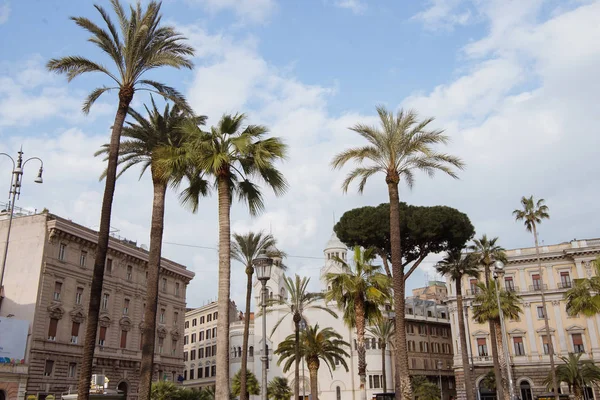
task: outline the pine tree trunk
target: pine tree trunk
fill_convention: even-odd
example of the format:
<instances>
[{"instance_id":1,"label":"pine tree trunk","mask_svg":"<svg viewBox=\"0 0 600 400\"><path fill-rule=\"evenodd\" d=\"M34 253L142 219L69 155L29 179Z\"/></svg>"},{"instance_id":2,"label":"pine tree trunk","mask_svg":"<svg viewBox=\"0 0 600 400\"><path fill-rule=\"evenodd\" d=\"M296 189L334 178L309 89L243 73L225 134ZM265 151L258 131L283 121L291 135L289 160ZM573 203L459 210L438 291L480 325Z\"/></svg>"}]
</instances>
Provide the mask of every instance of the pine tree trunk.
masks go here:
<instances>
[{"instance_id":1,"label":"pine tree trunk","mask_svg":"<svg viewBox=\"0 0 600 400\"><path fill-rule=\"evenodd\" d=\"M466 335L465 330L465 323L462 293L462 282L460 278L455 281L456 285L457 303L459 333L460 339L462 363L463 365L464 382L466 397L467 400L474 400L475 398L474 388L471 373L468 352Z\"/></svg>"},{"instance_id":2,"label":"pine tree trunk","mask_svg":"<svg viewBox=\"0 0 600 400\"><path fill-rule=\"evenodd\" d=\"M248 400L247 389L246 390L247 382L247 375L246 377L247 369L248 347L249 333L250 311L250 306L252 291L252 282L253 268L251 264L246 267L247 280L246 295L246 302L244 320L243 342L242 349L241 371L240 380L240 400Z\"/></svg>"},{"instance_id":3,"label":"pine tree trunk","mask_svg":"<svg viewBox=\"0 0 600 400\"><path fill-rule=\"evenodd\" d=\"M382 361L381 359L382 365L382 379L383 393L387 393L387 389L386 366L385 358L386 352L386 342L382 341L381 345L382 353Z\"/></svg>"},{"instance_id":4,"label":"pine tree trunk","mask_svg":"<svg viewBox=\"0 0 600 400\"><path fill-rule=\"evenodd\" d=\"M355 306L354 313L355 311L355 316L357 335L357 343L358 365L358 371L360 383L360 396L361 400L367 400L366 383L366 360L365 337L365 312L363 300L359 295L354 301Z\"/></svg>"},{"instance_id":5,"label":"pine tree trunk","mask_svg":"<svg viewBox=\"0 0 600 400\"><path fill-rule=\"evenodd\" d=\"M151 222L150 242L148 266L148 277L146 287L146 304L144 312L144 326L143 331L142 354L139 390L139 400L150 400L151 392L151 386L153 378L153 366L155 346L156 320L159 292L158 294L163 232L164 226L165 196L167 187L166 183L161 182L153 177L153 184L154 192Z\"/></svg>"},{"instance_id":6,"label":"pine tree trunk","mask_svg":"<svg viewBox=\"0 0 600 400\"><path fill-rule=\"evenodd\" d=\"M318 371L320 363L318 359L309 359L307 361L309 372L310 378L311 396L311 400L318 400Z\"/></svg>"},{"instance_id":7,"label":"pine tree trunk","mask_svg":"<svg viewBox=\"0 0 600 400\"><path fill-rule=\"evenodd\" d=\"M215 395L215 399L229 399L230 394L229 375L229 344L230 276L230 206L231 202L227 178L219 175L218 180L218 202L219 224L219 262L218 285L218 304L217 341Z\"/></svg>"},{"instance_id":8,"label":"pine tree trunk","mask_svg":"<svg viewBox=\"0 0 600 400\"><path fill-rule=\"evenodd\" d=\"M406 340L405 319L405 296L404 273L402 263L399 200L398 184L399 176L387 176L386 181L388 188L390 203L390 235L392 255L393 284L394 298L395 322L395 355L394 359L395 367L395 391L397 399L412 399L412 390L409 373L408 356Z\"/></svg>"},{"instance_id":9,"label":"pine tree trunk","mask_svg":"<svg viewBox=\"0 0 600 400\"><path fill-rule=\"evenodd\" d=\"M109 149L107 171L100 220L100 225L90 292L90 300L88 309L82 359L78 384L78 400L89 400L93 362L102 292L104 272L109 240L112 205L116 182L116 174L121 132L134 92L133 88L121 88L119 92L119 105L112 128Z\"/></svg>"},{"instance_id":10,"label":"pine tree trunk","mask_svg":"<svg viewBox=\"0 0 600 400\"><path fill-rule=\"evenodd\" d=\"M300 354L300 327L301 315L298 313L294 313L293 320L295 328L295 365L294 378L295 382L294 387L295 395L295 399L299 400L300 390L300 376L299 372ZM304 388L305 383L306 382L302 382Z\"/></svg>"},{"instance_id":11,"label":"pine tree trunk","mask_svg":"<svg viewBox=\"0 0 600 400\"><path fill-rule=\"evenodd\" d=\"M497 332L495 321L491 320L489 321L490 337L490 344L492 351L492 356L494 368L494 372L496 383L497 400L501 400L505 399L504 392L504 387L502 383L502 378L501 367L499 361L498 349Z\"/></svg>"}]
</instances>

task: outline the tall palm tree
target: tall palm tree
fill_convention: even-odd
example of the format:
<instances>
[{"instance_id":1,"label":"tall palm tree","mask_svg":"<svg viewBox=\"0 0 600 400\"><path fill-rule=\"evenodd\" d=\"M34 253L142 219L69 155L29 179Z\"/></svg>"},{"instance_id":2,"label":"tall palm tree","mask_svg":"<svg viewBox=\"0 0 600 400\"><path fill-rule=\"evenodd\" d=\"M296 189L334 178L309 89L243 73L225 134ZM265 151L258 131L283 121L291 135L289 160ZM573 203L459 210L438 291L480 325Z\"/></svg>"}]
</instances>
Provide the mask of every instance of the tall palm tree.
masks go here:
<instances>
[{"instance_id":1,"label":"tall palm tree","mask_svg":"<svg viewBox=\"0 0 600 400\"><path fill-rule=\"evenodd\" d=\"M252 291L252 277L254 272L253 261L259 254L264 253L270 257L275 257L280 258L285 255L276 249L276 241L271 234L266 234L263 232L254 233L250 232L246 234L238 234L234 233L231 248L231 257L244 265L247 277L246 298L242 351L240 388L240 400L247 400L246 387L246 377L248 350L249 327L250 321L250 307ZM278 266L285 268L283 264L277 263Z\"/></svg>"},{"instance_id":2,"label":"tall palm tree","mask_svg":"<svg viewBox=\"0 0 600 400\"><path fill-rule=\"evenodd\" d=\"M292 397L293 393L290 387L289 387L287 378L281 377L275 377L269 382L268 387L267 396L269 400L288 400Z\"/></svg>"},{"instance_id":3,"label":"tall palm tree","mask_svg":"<svg viewBox=\"0 0 600 400\"><path fill-rule=\"evenodd\" d=\"M491 267L496 260L507 262L504 248L497 244L498 237L493 238L489 238L484 233L481 238L473 240L473 245L468 246L468 249L473 252L472 256L477 264L484 266L485 286L488 286L491 281ZM489 320L488 324L490 332L490 344L492 351L492 357L496 382L501 383L497 385L497 394L498 399L505 399L505 391L508 396L508 388L503 384L508 382L501 367L501 359L504 359L502 351L499 351L498 342L498 334L500 327L496 325L495 320Z\"/></svg>"},{"instance_id":4,"label":"tall palm tree","mask_svg":"<svg viewBox=\"0 0 600 400\"><path fill-rule=\"evenodd\" d=\"M279 356L278 365L285 361L283 369L284 373L288 371L293 363L298 363L300 357L306 360L309 371L311 391L311 399L318 400L318 371L321 359L331 370L336 370L336 363L341 364L348 373L349 369L345 359L350 357L344 348L350 345L343 340L342 336L335 331L330 327L319 330L319 324L309 327L302 331L300 338L300 353L296 352L296 340L295 335L290 335L278 345L275 354Z\"/></svg>"},{"instance_id":5,"label":"tall palm tree","mask_svg":"<svg viewBox=\"0 0 600 400\"><path fill-rule=\"evenodd\" d=\"M258 125L248 125L244 127L246 117L243 113L233 115L223 115L217 125L212 127L209 132L202 132L195 123L183 124L182 130L191 135L196 134L201 138L190 144L186 151L174 154L167 164L192 166L195 171L187 176L191 184L181 194L182 201L190 206L193 212L198 211L200 194L202 190L204 177L213 179L218 195L219 241L218 317L217 328L218 332L217 343L216 398L221 399L229 398L229 329L231 254L230 210L234 196L247 204L251 215L255 216L265 209L261 189L256 180L260 181L273 190L276 195L282 195L287 189L287 182L275 165L277 161L285 158L287 146L277 137L266 137L268 128Z\"/></svg>"},{"instance_id":6,"label":"tall palm tree","mask_svg":"<svg viewBox=\"0 0 600 400\"><path fill-rule=\"evenodd\" d=\"M480 283L477 284L478 292L474 299L473 314L473 319L480 324L493 322L494 326L500 327L500 316L498 307L496 290L500 290L500 301L503 313L506 318L518 320L522 310L520 306L521 301L519 296L513 291L502 290L496 287L496 281L490 280L487 285ZM499 356L499 364L505 365L510 361L504 359L504 354L501 349L503 348L503 337L501 333L497 337L497 353ZM509 397L509 393L507 389L498 384L497 389L499 399ZM507 381L503 373L500 378ZM496 382L501 382L498 378L496 374Z\"/></svg>"},{"instance_id":7,"label":"tall palm tree","mask_svg":"<svg viewBox=\"0 0 600 400\"><path fill-rule=\"evenodd\" d=\"M336 301L339 308L344 311L343 320L348 327L356 329L357 336L358 370L362 400L366 400L366 363L365 334L366 324L374 324L382 318L381 308L387 303L390 296L390 280L388 276L381 272L381 266L371 264L376 255L375 249L362 250L359 246L354 247L353 266L338 257L333 259L341 265L342 273L329 273L325 275L325 279L330 287L326 294L326 301Z\"/></svg>"},{"instance_id":8,"label":"tall palm tree","mask_svg":"<svg viewBox=\"0 0 600 400\"><path fill-rule=\"evenodd\" d=\"M436 264L436 269L438 273L449 278L455 283L456 289L456 293L459 336L463 368L465 391L467 400L475 400L474 384L472 380L469 359L467 349L467 340L465 330L465 323L462 292L462 281L463 277L479 277L479 270L476 261L471 255L464 255L461 249L453 249L448 252L445 258Z\"/></svg>"},{"instance_id":9,"label":"tall palm tree","mask_svg":"<svg viewBox=\"0 0 600 400\"><path fill-rule=\"evenodd\" d=\"M566 357L559 357L564 363L557 366L554 374L550 373L544 382L545 385L555 384L554 379L557 379L557 382L563 382L567 384L569 388L569 392L574 394L576 400L580 400L585 397L583 395L585 387L600 384L600 367L596 366L593 361L587 360L581 361L581 353L577 354L571 353ZM555 388L558 386L552 386Z\"/></svg>"},{"instance_id":10,"label":"tall palm tree","mask_svg":"<svg viewBox=\"0 0 600 400\"><path fill-rule=\"evenodd\" d=\"M414 183L416 170L424 172L431 177L439 170L457 179L454 168L462 169L465 165L459 158L435 151L433 145L448 144L449 138L440 130L428 129L428 125L432 122L433 118L419 119L415 112L401 110L396 114L379 105L377 109L381 127L358 124L350 129L356 132L368 141L369 145L349 149L335 156L332 162L334 168L340 168L352 160L360 165L349 173L342 186L343 190L347 191L352 181L359 179L358 191L362 193L369 178L377 173L383 173L387 184L390 206L390 232L393 278L394 306L396 313L395 363L396 369L395 390L397 398L411 399L412 395L409 372L404 313L405 305L405 281L402 260L399 205L399 185L402 179L410 189ZM366 159L368 164L362 164Z\"/></svg>"},{"instance_id":11,"label":"tall palm tree","mask_svg":"<svg viewBox=\"0 0 600 400\"><path fill-rule=\"evenodd\" d=\"M541 296L545 329L547 337L551 338L550 334L549 319L546 305L545 290L543 282L543 271L541 263L537 231L537 226L541 223L543 219L549 219L549 210L545 204L545 199L540 199L536 202L532 196L528 197L522 196L521 201L522 209L517 209L513 211L513 215L516 221L523 221L527 231L533 233L536 252L536 256L538 267L538 272L540 279L539 291ZM555 370L554 351L552 340L548 340L548 352L549 356L551 373L553 377L553 387L555 391L555 399L559 400L559 396Z\"/></svg>"},{"instance_id":12,"label":"tall palm tree","mask_svg":"<svg viewBox=\"0 0 600 400\"><path fill-rule=\"evenodd\" d=\"M300 353L300 323L304 318L304 311L311 309L325 311L337 319L337 314L332 310L318 303L325 297L320 293L316 293L308 292L307 288L310 278L295 275L294 280L290 277L284 277L284 282L288 296L287 298L277 298L269 299L267 306L281 306L285 309L284 313L274 326L272 330L271 335L275 332L281 323L290 315L294 324L295 351L294 390L295 399L299 400L300 386L299 363L301 358ZM274 311L273 307L267 308L267 313Z\"/></svg>"},{"instance_id":13,"label":"tall palm tree","mask_svg":"<svg viewBox=\"0 0 600 400\"><path fill-rule=\"evenodd\" d=\"M89 399L89 394L105 264L108 246L112 205L115 187L118 154L121 131L131 102L136 91L143 90L154 92L174 101L187 111L191 111L180 93L176 90L159 82L142 78L147 71L164 66L192 69L192 63L188 58L194 54L193 48L183 43L185 38L176 32L172 26L161 26L160 2L151 1L143 11L139 2L135 8L131 7L128 15L118 0L111 0L112 8L118 19L118 28L113 23L108 13L100 5L95 5L106 26L106 30L85 17L72 17L73 22L93 35L88 39L102 50L115 65L112 71L105 66L81 56L68 56L50 60L46 67L51 71L66 75L69 81L85 73L92 72L103 73L115 84L94 89L88 96L83 105L83 112L87 114L94 103L102 94L117 89L119 100L111 135L105 186L101 211L99 234L91 286L84 345L83 357L79 374L78 399L85 400Z\"/></svg>"},{"instance_id":14,"label":"tall palm tree","mask_svg":"<svg viewBox=\"0 0 600 400\"><path fill-rule=\"evenodd\" d=\"M247 388L245 389L247 393L245 397L248 398L249 395L259 395L261 392L261 388L259 383L256 377L253 373L249 371L243 371L240 369L234 376L232 379L232 387L231 394L237 397L242 395L241 376L245 372L247 376L246 375Z\"/></svg>"},{"instance_id":15,"label":"tall palm tree","mask_svg":"<svg viewBox=\"0 0 600 400\"><path fill-rule=\"evenodd\" d=\"M168 103L161 114L152 98L152 108L145 107L148 119L133 109L129 109L129 114L135 122L127 122L122 132L122 140L120 144L118 164L122 166L119 176L132 167L138 165L142 166L140 177L150 168L153 186L153 199L148 266L148 272L142 341L142 355L139 391L141 398L150 398L153 369L158 298L159 277L163 235L166 191L169 184L177 185L185 175L186 171L165 169L161 160L172 152L184 148L185 144L194 139L182 132L180 128L183 122L191 119L194 124L204 124L206 116L190 117L177 104L171 108ZM110 154L110 145L106 144L95 155ZM202 193L206 196L208 188L205 180Z\"/></svg>"},{"instance_id":16,"label":"tall palm tree","mask_svg":"<svg viewBox=\"0 0 600 400\"><path fill-rule=\"evenodd\" d=\"M570 315L576 315L580 313L588 317L592 317L597 314L600 314L600 256L591 262L596 274L589 278L575 279L573 287L565 293L564 297L566 301L566 308Z\"/></svg>"},{"instance_id":17,"label":"tall palm tree","mask_svg":"<svg viewBox=\"0 0 600 400\"><path fill-rule=\"evenodd\" d=\"M394 329L394 322L387 318L382 318L373 325L373 326L366 329L376 338L377 338L381 348L382 354L381 352L382 374L383 380L382 384L384 393L388 392L387 391L387 384L385 355L388 344L393 345Z\"/></svg>"}]
</instances>

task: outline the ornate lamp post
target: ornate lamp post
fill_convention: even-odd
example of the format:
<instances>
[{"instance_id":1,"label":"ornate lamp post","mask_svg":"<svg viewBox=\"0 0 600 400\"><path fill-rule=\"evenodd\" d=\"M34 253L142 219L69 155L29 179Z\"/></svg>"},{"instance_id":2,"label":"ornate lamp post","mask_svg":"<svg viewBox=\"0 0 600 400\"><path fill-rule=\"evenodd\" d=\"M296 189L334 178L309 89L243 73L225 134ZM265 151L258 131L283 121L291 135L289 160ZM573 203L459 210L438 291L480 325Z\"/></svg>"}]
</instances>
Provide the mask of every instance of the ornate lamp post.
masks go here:
<instances>
[{"instance_id":1,"label":"ornate lamp post","mask_svg":"<svg viewBox=\"0 0 600 400\"><path fill-rule=\"evenodd\" d=\"M499 312L500 325L503 344L503 351L505 356L506 362L507 377L509 386L509 397L511 400L516 399L514 389L514 385L511 368L510 361L510 356L508 348L508 339L506 332L503 311L501 306L500 293L500 287L499 278L504 275L504 263L498 260L499 261L495 261L494 266L493 276L496 284L496 292L497 304Z\"/></svg>"},{"instance_id":2,"label":"ornate lamp post","mask_svg":"<svg viewBox=\"0 0 600 400\"><path fill-rule=\"evenodd\" d=\"M13 166L9 195L10 202L9 205L9 222L7 230L5 247L4 248L3 259L0 272L0 305L4 295L3 284L3 280L6 266L8 247L14 211L15 202L19 197L22 184L22 177L26 163L32 160L38 160L41 164L36 178L33 182L43 184L42 174L43 170L43 161L38 157L32 157L23 161L22 157L23 153L21 148L18 152L18 156L16 162L8 153L0 153L0 154L9 158L12 162Z\"/></svg>"},{"instance_id":3,"label":"ornate lamp post","mask_svg":"<svg viewBox=\"0 0 600 400\"><path fill-rule=\"evenodd\" d=\"M440 359L437 363L437 367L439 371L439 379L440 395L440 399L443 400L444 398L443 394L442 377L442 372L443 364L441 360Z\"/></svg>"},{"instance_id":4,"label":"ornate lamp post","mask_svg":"<svg viewBox=\"0 0 600 400\"><path fill-rule=\"evenodd\" d=\"M262 381L261 400L267 400L267 364L268 360L267 347L266 324L266 309L268 296L268 292L266 286L267 281L270 279L273 260L263 253L261 253L257 258L253 260L253 266L258 279L262 285L261 295L262 317L263 349L263 354L261 358L262 364Z\"/></svg>"}]
</instances>

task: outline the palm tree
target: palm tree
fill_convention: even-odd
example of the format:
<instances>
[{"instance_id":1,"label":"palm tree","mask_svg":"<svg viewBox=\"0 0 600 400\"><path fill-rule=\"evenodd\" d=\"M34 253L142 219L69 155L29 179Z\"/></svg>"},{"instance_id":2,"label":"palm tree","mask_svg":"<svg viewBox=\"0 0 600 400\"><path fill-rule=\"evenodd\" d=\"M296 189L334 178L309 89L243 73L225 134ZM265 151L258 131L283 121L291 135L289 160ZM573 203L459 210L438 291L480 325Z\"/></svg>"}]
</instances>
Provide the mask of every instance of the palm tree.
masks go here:
<instances>
[{"instance_id":1,"label":"palm tree","mask_svg":"<svg viewBox=\"0 0 600 400\"><path fill-rule=\"evenodd\" d=\"M493 322L494 326L500 327L500 316L498 306L496 290L496 281L490 280L487 285L480 283L477 284L478 292L473 301L475 304L473 307L473 319L478 323ZM499 287L500 293L500 301L503 313L506 318L515 319L519 319L519 315L522 311L520 304L520 297L513 291L502 290ZM502 361L498 364L506 365L510 360L504 360L504 354L501 350L503 345L503 336L501 334L497 336L497 354L502 354ZM497 385L499 399L501 398L500 393L501 388L506 390L501 392L503 396L508 396L508 390L501 385ZM498 378L496 374L496 382L502 382ZM505 379L502 374L500 379Z\"/></svg>"},{"instance_id":2,"label":"palm tree","mask_svg":"<svg viewBox=\"0 0 600 400\"><path fill-rule=\"evenodd\" d=\"M592 317L595 315L600 313L600 256L591 262L596 274L590 278L576 279L574 282L574 286L569 290L565 294L566 305L568 313L573 316L580 313L588 317Z\"/></svg>"},{"instance_id":3,"label":"palm tree","mask_svg":"<svg viewBox=\"0 0 600 400\"><path fill-rule=\"evenodd\" d=\"M569 388L569 392L574 394L576 400L580 400L584 397L583 393L586 387L600 383L600 367L596 366L591 360L580 361L581 353L577 354L571 353L566 357L559 357L564 363L557 366L554 374L550 373L544 382L545 385L553 385L556 378L558 383L563 382L567 384ZM555 388L558 386L552 386Z\"/></svg>"},{"instance_id":4,"label":"palm tree","mask_svg":"<svg viewBox=\"0 0 600 400\"><path fill-rule=\"evenodd\" d=\"M211 127L210 132L202 132L195 123L183 124L182 130L191 135L196 135L202 138L190 144L187 150L173 155L165 164L192 166L195 171L187 176L191 184L181 194L182 201L190 206L193 212L198 211L200 194L203 188L204 177L212 178L218 194L219 248L218 318L216 393L218 399L229 398L229 327L231 256L230 210L234 196L246 203L252 216L259 214L265 208L261 189L255 181L259 179L272 189L276 195L282 195L287 190L287 182L275 166L275 162L285 158L287 146L277 137L264 138L268 131L266 127L258 125L243 126L246 116L241 114L223 116L216 126Z\"/></svg>"},{"instance_id":5,"label":"palm tree","mask_svg":"<svg viewBox=\"0 0 600 400\"><path fill-rule=\"evenodd\" d=\"M231 248L231 257L236 260L244 264L247 277L246 296L246 302L244 318L244 325L242 351L240 390L240 400L247 400L246 389L246 377L245 373L247 369L248 345L250 317L250 307L252 291L252 278L254 271L252 262L259 254L264 253L271 257L281 258L284 254L276 249L276 241L271 234L266 234L263 232L254 233L250 232L242 235L234 233ZM277 263L278 266L285 268L283 264Z\"/></svg>"},{"instance_id":6,"label":"palm tree","mask_svg":"<svg viewBox=\"0 0 600 400\"><path fill-rule=\"evenodd\" d=\"M383 388L383 392L386 393L387 391L386 364L385 359L386 349L388 344L393 345L394 329L394 321L386 318L382 318L374 324L376 325L366 329L376 338L377 338L381 348L382 353L381 354L382 371L383 383L382 381Z\"/></svg>"},{"instance_id":7,"label":"palm tree","mask_svg":"<svg viewBox=\"0 0 600 400\"><path fill-rule=\"evenodd\" d=\"M475 395L473 382L471 376L470 364L467 349L467 340L465 330L465 323L462 292L462 280L464 276L479 277L479 270L475 260L471 255L464 255L460 249L454 249L449 251L445 258L436 264L436 268L437 272L444 276L446 276L455 283L456 289L456 294L459 335L464 377L465 389L467 400L475 400Z\"/></svg>"},{"instance_id":8,"label":"palm tree","mask_svg":"<svg viewBox=\"0 0 600 400\"><path fill-rule=\"evenodd\" d=\"M285 361L283 369L284 373L288 371L293 363L297 363L302 356L306 361L309 371L311 391L311 399L318 400L318 371L321 359L331 370L336 370L336 364L341 364L348 373L349 370L345 359L350 356L343 347L349 347L349 344L343 340L342 336L331 328L325 328L320 331L318 323L315 326L309 326L301 332L300 341L300 350L299 357L297 356L295 335L290 335L278 345L275 354L279 356L278 365Z\"/></svg>"},{"instance_id":9,"label":"palm tree","mask_svg":"<svg viewBox=\"0 0 600 400\"><path fill-rule=\"evenodd\" d=\"M293 394L291 389L288 384L288 380L283 377L275 377L269 382L268 387L267 393L268 399L273 400L289 400Z\"/></svg>"},{"instance_id":10,"label":"palm tree","mask_svg":"<svg viewBox=\"0 0 600 400\"><path fill-rule=\"evenodd\" d=\"M374 249L369 249L362 251L360 247L356 245L353 258L354 266L350 265L338 257L333 259L341 265L342 273L329 273L325 275L325 279L330 287L326 294L326 301L336 301L339 308L344 311L343 320L348 327L356 329L357 336L358 370L362 400L366 400L366 370L365 331L366 324L374 324L382 318L381 307L388 301L390 294L390 281L388 275L381 273L382 267L371 264L376 254Z\"/></svg>"},{"instance_id":11,"label":"palm tree","mask_svg":"<svg viewBox=\"0 0 600 400\"><path fill-rule=\"evenodd\" d=\"M473 245L468 246L468 249L472 251L472 256L477 264L484 266L485 285L489 285L491 278L491 267L496 260L507 262L505 249L497 244L498 237L493 238L489 238L484 233L481 238L473 240ZM492 352L492 357L496 382L506 383L505 374L501 367L500 358L504 359L503 355L498 346L498 336L497 334L500 330L493 320L489 320L490 339ZM498 399L505 399L505 390L508 395L508 389L502 384L497 384L497 391Z\"/></svg>"},{"instance_id":12,"label":"palm tree","mask_svg":"<svg viewBox=\"0 0 600 400\"><path fill-rule=\"evenodd\" d=\"M538 268L538 272L540 279L539 291L541 296L545 329L547 337L551 338L550 334L549 319L547 311L544 285L543 282L543 272L541 264L538 239L537 230L537 225L541 223L543 219L549 219L548 207L544 204L546 200L540 199L535 203L533 196L528 197L522 196L521 201L522 209L517 209L513 211L513 215L516 221L523 221L527 231L532 233L534 238ZM552 340L548 340L548 351L551 373L553 377L553 387L555 391L555 399L559 400L559 394L556 388L558 388L555 371L554 350Z\"/></svg>"},{"instance_id":13,"label":"palm tree","mask_svg":"<svg viewBox=\"0 0 600 400\"><path fill-rule=\"evenodd\" d=\"M441 397L441 392L439 387L434 383L428 380L425 376L412 376L411 380L412 388L416 398L420 400L439 400Z\"/></svg>"},{"instance_id":14,"label":"palm tree","mask_svg":"<svg viewBox=\"0 0 600 400\"><path fill-rule=\"evenodd\" d=\"M84 73L99 72L109 77L116 84L112 86L103 86L92 91L84 102L83 112L87 114L94 103L103 93L118 89L119 102L112 127L105 186L101 212L99 233L90 293L83 356L79 374L78 396L79 400L88 400L91 382L92 368L103 282L103 278L108 245L112 205L115 187L118 154L121 131L131 102L136 90L146 90L157 93L176 102L186 111L190 111L182 95L176 90L159 82L142 78L147 71L164 66L179 68L192 68L192 63L188 58L194 54L193 48L183 43L185 38L176 32L174 28L167 26L161 26L160 2L151 1L143 12L139 1L136 8L132 7L128 16L118 0L111 0L112 8L118 19L119 29L114 25L108 13L100 5L95 5L108 29L104 29L84 17L71 17L77 25L91 33L90 41L100 48L114 62L116 70L111 72L107 67L81 56L68 56L57 59L52 59L46 64L49 70L57 73L66 74L69 81ZM149 392L140 395L140 400L148 400Z\"/></svg>"},{"instance_id":15,"label":"palm tree","mask_svg":"<svg viewBox=\"0 0 600 400\"><path fill-rule=\"evenodd\" d=\"M380 105L377 109L380 120L381 127L358 124L351 128L370 143L366 146L349 149L335 156L332 162L334 168L340 168L352 160L360 165L350 172L342 186L345 193L353 180L360 179L358 190L362 194L368 178L379 172L384 174L388 190L390 206L390 236L392 257L394 308L397 312L396 318L395 357L396 373L395 386L396 398L412 399L412 392L409 375L408 355L406 342L405 319L403 311L405 307L405 282L402 261L399 204L399 183L403 178L409 188L413 186L416 171L422 171L431 177L439 170L455 178L457 177L452 167L462 169L464 165L459 158L446 154L435 152L433 145L448 143L449 139L441 130L429 130L428 126L434 118L418 119L416 112L400 110L397 115ZM366 165L362 165L365 160L370 162Z\"/></svg>"},{"instance_id":16,"label":"palm tree","mask_svg":"<svg viewBox=\"0 0 600 400\"><path fill-rule=\"evenodd\" d=\"M164 225L165 199L166 191L169 184L177 185L185 175L185 171L164 168L160 161L165 155L183 148L185 144L194 139L186 135L179 129L183 122L190 118L196 124L204 124L206 117L190 117L177 105L171 107L167 104L161 114L152 98L152 108L145 107L148 117L147 119L135 110L129 108L129 114L135 122L127 122L127 126L123 127L122 140L119 149L119 156L118 163L122 168L117 177L121 175L130 168L136 165L142 165L141 176L150 167L153 185L153 204L151 222L150 242L146 291L146 299L142 340L142 355L139 391L143 397L150 396L153 369L158 298L159 275ZM110 144L106 144L95 155L110 154ZM207 194L207 186L205 181L203 195Z\"/></svg>"},{"instance_id":17,"label":"palm tree","mask_svg":"<svg viewBox=\"0 0 600 400\"><path fill-rule=\"evenodd\" d=\"M247 385L246 392L246 399L250 395L259 395L261 391L260 385L256 377L253 373L249 371L245 371L246 375L246 380ZM241 396L242 390L241 382L241 378L242 370L239 370L234 376L232 380L232 384L231 393L234 396Z\"/></svg>"},{"instance_id":18,"label":"palm tree","mask_svg":"<svg viewBox=\"0 0 600 400\"><path fill-rule=\"evenodd\" d=\"M151 395L150 400L171 400L177 397L178 388L173 382L167 381L157 381L152 384L151 391Z\"/></svg>"},{"instance_id":19,"label":"palm tree","mask_svg":"<svg viewBox=\"0 0 600 400\"><path fill-rule=\"evenodd\" d=\"M271 333L271 337L282 322L289 316L291 316L294 324L295 350L294 391L296 400L299 400L300 386L299 366L300 358L300 323L304 318L304 311L311 309L322 310L337 318L337 314L332 310L317 303L325 297L320 293L312 293L307 291L307 286L311 278L295 276L295 280L290 277L284 277L284 282L288 296L287 298L277 298L269 299L267 306L282 306L286 309L283 315L274 326ZM268 308L267 313L272 312L274 308Z\"/></svg>"}]
</instances>

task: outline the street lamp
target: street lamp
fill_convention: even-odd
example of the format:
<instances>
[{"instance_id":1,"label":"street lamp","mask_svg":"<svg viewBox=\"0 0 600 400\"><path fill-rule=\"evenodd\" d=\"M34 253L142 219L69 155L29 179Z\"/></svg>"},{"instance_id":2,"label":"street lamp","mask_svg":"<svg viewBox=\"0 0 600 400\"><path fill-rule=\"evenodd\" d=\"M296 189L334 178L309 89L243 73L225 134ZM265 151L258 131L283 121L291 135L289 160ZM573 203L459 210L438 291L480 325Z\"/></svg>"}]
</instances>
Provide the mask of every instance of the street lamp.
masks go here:
<instances>
[{"instance_id":1,"label":"street lamp","mask_svg":"<svg viewBox=\"0 0 600 400\"><path fill-rule=\"evenodd\" d=\"M438 360L437 365L439 372L439 379L440 395L440 399L444 399L443 393L442 378L442 372L443 364L441 360Z\"/></svg>"},{"instance_id":2,"label":"street lamp","mask_svg":"<svg viewBox=\"0 0 600 400\"><path fill-rule=\"evenodd\" d=\"M37 160L41 163L37 176L34 180L35 183L43 184L42 172L43 174L43 161L38 157L32 157L23 161L22 157L23 153L21 148L18 152L17 162L7 153L0 153L0 155L6 156L12 161L13 167L11 177L11 181L9 193L9 203L8 207L9 217L9 222L7 231L2 264L0 272L0 301L4 298L3 281L6 266L8 247L14 211L15 202L19 197L22 184L22 177L26 163L31 160Z\"/></svg>"},{"instance_id":3,"label":"street lamp","mask_svg":"<svg viewBox=\"0 0 600 400\"><path fill-rule=\"evenodd\" d=\"M509 397L511 400L516 399L514 392L514 383L512 377L512 373L510 363L510 356L508 348L508 338L506 335L506 331L503 312L501 305L500 294L500 286L499 279L504 273L504 263L498 259L494 264L494 268L493 275L495 281L496 287L496 294L497 304L499 312L500 326L502 338L503 346L503 351L505 356L506 362L507 377L509 386Z\"/></svg>"},{"instance_id":4,"label":"street lamp","mask_svg":"<svg viewBox=\"0 0 600 400\"><path fill-rule=\"evenodd\" d=\"M273 260L261 252L258 257L254 259L252 263L258 279L262 285L261 295L262 316L263 350L263 354L261 358L262 362L262 383L261 400L267 400L267 364L268 360L267 349L266 324L266 309L268 294L266 286L267 281L270 279Z\"/></svg>"}]
</instances>

